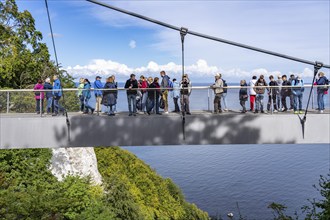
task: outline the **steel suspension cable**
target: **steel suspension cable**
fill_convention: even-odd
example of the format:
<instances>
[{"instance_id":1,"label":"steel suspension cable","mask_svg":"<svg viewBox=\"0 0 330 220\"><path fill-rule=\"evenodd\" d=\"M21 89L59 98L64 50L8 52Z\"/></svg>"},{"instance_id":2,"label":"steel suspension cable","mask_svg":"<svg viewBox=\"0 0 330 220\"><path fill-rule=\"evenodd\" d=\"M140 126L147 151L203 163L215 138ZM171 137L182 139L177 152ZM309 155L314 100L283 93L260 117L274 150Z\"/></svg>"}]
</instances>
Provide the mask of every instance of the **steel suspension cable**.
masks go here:
<instances>
[{"instance_id":1,"label":"steel suspension cable","mask_svg":"<svg viewBox=\"0 0 330 220\"><path fill-rule=\"evenodd\" d=\"M239 43L208 35L207 35L193 31L187 30L187 34L190 34L199 37L211 40L220 42L234 46L243 48L274 56L279 57L290 60L314 66L316 62L311 61L291 56L271 51ZM180 32L181 28L170 24L153 19L148 17L116 7L112 6L108 4L104 3L94 0L85 0L87 1L119 12L135 17L145 20L170 29L175 30ZM322 67L330 69L330 64L326 64Z\"/></svg>"},{"instance_id":2,"label":"steel suspension cable","mask_svg":"<svg viewBox=\"0 0 330 220\"><path fill-rule=\"evenodd\" d=\"M52 42L54 53L56 64L56 69L57 73L59 73L59 66L56 49L54 37L51 21L50 16L48 5L48 4L47 0L45 0L45 4L47 12L48 20L49 25L51 34ZM70 144L70 122L66 108L63 110L66 118L66 122L68 133L68 141ZM64 106L66 106L65 103L65 96L63 90L63 86L61 85L61 81L60 79L61 92L62 93ZM59 78L60 78L60 74L58 74Z\"/></svg>"}]
</instances>

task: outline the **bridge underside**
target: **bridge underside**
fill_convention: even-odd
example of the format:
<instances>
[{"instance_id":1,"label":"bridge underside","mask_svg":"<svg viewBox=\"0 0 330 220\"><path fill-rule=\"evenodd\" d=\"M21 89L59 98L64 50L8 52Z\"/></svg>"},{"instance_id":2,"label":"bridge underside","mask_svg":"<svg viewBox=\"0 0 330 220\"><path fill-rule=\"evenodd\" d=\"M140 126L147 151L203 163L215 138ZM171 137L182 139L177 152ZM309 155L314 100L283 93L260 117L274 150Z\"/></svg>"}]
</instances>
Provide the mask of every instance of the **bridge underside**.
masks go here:
<instances>
[{"instance_id":1,"label":"bridge underside","mask_svg":"<svg viewBox=\"0 0 330 220\"><path fill-rule=\"evenodd\" d=\"M289 114L249 114L228 113L217 115L204 112L186 116L185 131L185 141L183 137L182 116L178 114L173 114L157 116L139 115L135 117L121 114L114 117L107 116L69 114L71 124L68 131L65 117L39 117L35 115L17 114L11 115L4 114L0 115L0 149L15 148L48 148L71 147L112 146L138 146L161 145L188 145L253 144L285 144L316 143L330 143L330 114L308 114L305 126L305 137L303 138L301 123L297 115Z\"/></svg>"}]
</instances>

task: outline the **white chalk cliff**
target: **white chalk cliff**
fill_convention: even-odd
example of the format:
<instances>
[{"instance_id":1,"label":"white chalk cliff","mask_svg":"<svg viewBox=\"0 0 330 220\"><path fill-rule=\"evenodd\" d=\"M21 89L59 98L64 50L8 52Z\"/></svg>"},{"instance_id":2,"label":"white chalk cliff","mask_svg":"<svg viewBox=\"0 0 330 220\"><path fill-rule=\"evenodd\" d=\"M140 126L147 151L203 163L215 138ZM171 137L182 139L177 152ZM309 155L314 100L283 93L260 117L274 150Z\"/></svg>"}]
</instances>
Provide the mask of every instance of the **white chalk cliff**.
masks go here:
<instances>
[{"instance_id":1,"label":"white chalk cliff","mask_svg":"<svg viewBox=\"0 0 330 220\"><path fill-rule=\"evenodd\" d=\"M93 147L85 147L83 148L57 148L52 150L51 168L50 168L53 175L56 176L59 181L62 181L65 176L69 175L78 175L82 177L90 176L93 183L100 185L102 182L102 178L98 170L96 156Z\"/></svg>"}]
</instances>

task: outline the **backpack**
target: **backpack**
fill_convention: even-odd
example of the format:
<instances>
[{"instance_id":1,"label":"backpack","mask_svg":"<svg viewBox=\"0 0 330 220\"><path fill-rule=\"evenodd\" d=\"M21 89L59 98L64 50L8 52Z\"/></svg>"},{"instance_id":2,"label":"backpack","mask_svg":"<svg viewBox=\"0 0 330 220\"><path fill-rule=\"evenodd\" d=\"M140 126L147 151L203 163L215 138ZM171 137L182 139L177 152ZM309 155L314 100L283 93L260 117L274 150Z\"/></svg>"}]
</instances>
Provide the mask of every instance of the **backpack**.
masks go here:
<instances>
[{"instance_id":1,"label":"backpack","mask_svg":"<svg viewBox=\"0 0 330 220\"><path fill-rule=\"evenodd\" d=\"M173 83L169 78L168 81L168 88L173 88Z\"/></svg>"},{"instance_id":2,"label":"backpack","mask_svg":"<svg viewBox=\"0 0 330 220\"><path fill-rule=\"evenodd\" d=\"M223 93L227 93L227 86L228 86L226 82L226 80L222 79L223 83L223 88L224 86L223 91Z\"/></svg>"}]
</instances>

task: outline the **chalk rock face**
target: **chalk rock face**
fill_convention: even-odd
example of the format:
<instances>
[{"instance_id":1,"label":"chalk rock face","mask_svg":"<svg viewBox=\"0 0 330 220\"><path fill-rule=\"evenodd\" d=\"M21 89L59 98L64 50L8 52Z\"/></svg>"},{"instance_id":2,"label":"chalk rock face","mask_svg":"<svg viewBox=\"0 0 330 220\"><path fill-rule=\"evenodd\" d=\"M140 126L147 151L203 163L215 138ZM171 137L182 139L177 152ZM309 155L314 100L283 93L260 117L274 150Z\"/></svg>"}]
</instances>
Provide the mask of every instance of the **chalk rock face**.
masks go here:
<instances>
[{"instance_id":1,"label":"chalk rock face","mask_svg":"<svg viewBox=\"0 0 330 220\"><path fill-rule=\"evenodd\" d=\"M96 156L93 147L85 147L83 148L61 148L53 149L52 152L53 153L51 161L51 166L50 168L53 175L56 176L59 181L62 181L63 177L70 175L78 175L82 177L90 176L93 183L96 184L102 184L102 178L98 170Z\"/></svg>"}]
</instances>

